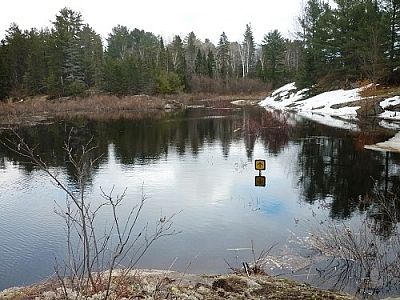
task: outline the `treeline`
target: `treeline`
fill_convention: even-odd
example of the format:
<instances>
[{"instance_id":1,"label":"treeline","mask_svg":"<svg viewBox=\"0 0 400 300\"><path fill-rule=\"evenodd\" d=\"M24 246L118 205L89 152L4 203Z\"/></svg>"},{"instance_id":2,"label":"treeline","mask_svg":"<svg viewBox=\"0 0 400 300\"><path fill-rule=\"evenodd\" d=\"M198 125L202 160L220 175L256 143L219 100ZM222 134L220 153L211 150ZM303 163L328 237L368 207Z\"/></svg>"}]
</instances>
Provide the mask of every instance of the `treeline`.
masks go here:
<instances>
[{"instance_id":1,"label":"treeline","mask_svg":"<svg viewBox=\"0 0 400 300\"><path fill-rule=\"evenodd\" d=\"M18 99L28 96L47 94L49 98L64 96L79 96L89 92L101 92L119 95L142 94L165 94L185 92L192 93L245 93L270 90L271 86L278 86L294 78L299 52L299 45L283 38L277 30L266 34L261 46L256 45L250 24L245 27L243 42L230 42L224 32L221 35L217 46L208 40L200 41L192 31L185 38L175 34L172 40L167 42L152 33L137 29L130 30L125 26L115 26L109 34L104 45L100 36L84 20L81 14L68 8L64 8L58 13L51 29L41 29L21 30L16 23L10 25L0 46L0 99ZM286 48L285 61L278 61L283 53Z\"/></svg>"},{"instance_id":2,"label":"treeline","mask_svg":"<svg viewBox=\"0 0 400 300\"><path fill-rule=\"evenodd\" d=\"M299 16L294 39L285 39L277 29L267 33L258 45L254 40L251 25L246 25L242 41L230 41L225 33L221 34L216 46L210 40L200 41L193 31L183 37L176 35L169 41L146 31L119 25L113 28L105 41L86 23L80 13L67 8L61 9L52 23L52 28L21 30L16 23L11 25L0 45L0 99L20 99L27 96L46 95L50 98L66 96L80 96L89 92L122 95L142 94L203 93L247 93L271 90L291 81L295 81L298 88L311 87L333 88L332 86L346 86L353 82L367 79L372 82L400 83L400 0L306 0Z\"/></svg>"},{"instance_id":3,"label":"treeline","mask_svg":"<svg viewBox=\"0 0 400 300\"><path fill-rule=\"evenodd\" d=\"M301 59L296 78L296 84L299 88L314 86L323 87L329 85L347 85L359 80L367 80L373 83L400 83L400 0L336 0L332 1L314 0L308 0L305 4L299 19L300 29L298 35L303 45Z\"/></svg>"}]
</instances>

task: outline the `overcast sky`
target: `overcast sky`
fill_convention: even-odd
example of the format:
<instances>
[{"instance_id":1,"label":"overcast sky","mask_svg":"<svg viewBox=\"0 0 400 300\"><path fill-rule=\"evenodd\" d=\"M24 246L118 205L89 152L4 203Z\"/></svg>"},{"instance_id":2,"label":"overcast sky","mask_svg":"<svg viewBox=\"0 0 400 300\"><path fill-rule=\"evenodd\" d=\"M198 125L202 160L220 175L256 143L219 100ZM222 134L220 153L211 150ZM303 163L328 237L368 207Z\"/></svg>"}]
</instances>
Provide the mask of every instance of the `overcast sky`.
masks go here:
<instances>
[{"instance_id":1,"label":"overcast sky","mask_svg":"<svg viewBox=\"0 0 400 300\"><path fill-rule=\"evenodd\" d=\"M189 33L193 31L199 39L209 38L212 42L217 43L222 32L226 33L229 41L242 41L246 25L250 22L256 43L261 43L264 35L277 28L286 37L290 37L290 32L294 31L296 18L299 14L302 0L267 0L245 1L206 0L193 2L185 0L140 0L132 1L117 0L109 1L65 0L7 0L6 4L0 4L1 9L0 28L0 39L4 38L5 32L14 21L23 30L28 30L33 27L38 29L52 26L51 22L63 7L68 7L77 12L81 12L85 22L89 24L96 32L106 38L113 28L118 25L125 25L131 30L135 28L142 29L164 37L167 42L175 35L179 34L182 39Z\"/></svg>"}]
</instances>

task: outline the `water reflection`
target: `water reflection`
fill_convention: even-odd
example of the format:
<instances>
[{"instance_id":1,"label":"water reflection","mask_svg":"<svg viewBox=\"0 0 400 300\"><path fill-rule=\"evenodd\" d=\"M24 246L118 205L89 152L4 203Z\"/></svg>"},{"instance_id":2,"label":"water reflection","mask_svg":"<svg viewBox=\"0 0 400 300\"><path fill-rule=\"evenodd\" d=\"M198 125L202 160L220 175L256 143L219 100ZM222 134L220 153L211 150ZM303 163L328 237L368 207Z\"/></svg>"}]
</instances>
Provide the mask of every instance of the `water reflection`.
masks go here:
<instances>
[{"instance_id":1,"label":"water reflection","mask_svg":"<svg viewBox=\"0 0 400 300\"><path fill-rule=\"evenodd\" d=\"M302 188L304 201L311 203L322 199L329 200L331 204L330 216L339 219L348 218L357 208L359 197L372 191L375 182L370 178L381 178L384 171L381 156L365 151L361 151L355 152L352 139L346 139L336 136L310 136L301 141L301 150L298 157L298 172L299 184Z\"/></svg>"},{"instance_id":2,"label":"water reflection","mask_svg":"<svg viewBox=\"0 0 400 300\"><path fill-rule=\"evenodd\" d=\"M359 144L386 138L378 135L373 136L330 128L307 120L294 120L291 115L256 108L205 110L198 109L186 110L173 115L163 114L136 119L122 118L101 121L81 118L66 120L56 120L51 124L18 128L18 132L28 144L35 146L35 150L50 167L72 185L76 183L73 169L67 162L64 145L71 130L71 146L78 149L92 138L96 147L91 154L93 158L100 157L96 166L89 174L89 189L92 199L97 198L99 185L107 191L115 185L122 189L128 186L129 197L135 199L143 183L152 202L143 217L148 220L160 218L160 214L175 213L183 209L176 221L177 229L183 229L182 235L160 242L159 249L152 249L144 260L143 267L168 268L175 257L180 256L174 267L184 270L189 262L201 252L197 262L193 262L191 272L218 273L228 271L224 258L234 266L236 260L251 260L251 253L231 253L225 249L248 247L252 239L262 247L268 248L276 241L283 245L287 239L288 231L298 230L295 220L308 218L323 202L329 210L329 216L336 220L350 220L368 210L371 220L381 215L372 196L375 189L385 189L385 155L365 150ZM47 247L45 257L62 251L60 245L53 246L50 240L60 240L62 222L52 215L53 207L52 200L65 197L54 188L33 165L5 147L0 147L0 186L4 192L0 197L0 224L8 235L17 236L22 230L33 230L42 237L41 242ZM8 260L15 259L16 272L22 272L23 266L35 258L22 238L3 242L4 254L0 261L0 269L12 272ZM51 260L40 274L33 272L21 281L17 278L20 273L15 273L12 282L0 272L0 288L13 284L31 283L52 272ZM255 158L267 159L267 188L254 188L254 162ZM388 190L396 192L399 186L398 167L400 163L398 154L389 156ZM0 139L18 142L9 131L2 131ZM393 230L393 226L381 226L380 236L390 235ZM29 239L38 253L42 253L41 245ZM23 258L12 253L19 252L27 257ZM43 227L52 230L49 234ZM0 237L6 239L5 232Z\"/></svg>"},{"instance_id":3,"label":"water reflection","mask_svg":"<svg viewBox=\"0 0 400 300\"><path fill-rule=\"evenodd\" d=\"M398 295L400 286L399 258L400 244L398 217L400 210L398 198L393 192L385 196L383 192L377 190L373 195L364 198L361 202L370 207L365 214L351 220L338 222L330 219L322 220L318 218L309 228L310 234L306 242L320 252L312 255L313 261L310 265L310 270L308 274L315 273L314 278L316 284L329 288L347 291L356 295L363 299L379 299L389 295Z\"/></svg>"}]
</instances>

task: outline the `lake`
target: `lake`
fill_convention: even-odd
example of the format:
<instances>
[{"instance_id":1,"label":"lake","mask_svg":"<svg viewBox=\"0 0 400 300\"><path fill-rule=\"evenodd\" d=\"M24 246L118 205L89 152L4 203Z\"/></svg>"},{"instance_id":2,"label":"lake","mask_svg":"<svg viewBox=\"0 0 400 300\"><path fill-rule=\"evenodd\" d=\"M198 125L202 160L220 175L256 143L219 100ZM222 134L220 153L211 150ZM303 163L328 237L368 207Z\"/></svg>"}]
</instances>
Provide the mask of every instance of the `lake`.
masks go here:
<instances>
[{"instance_id":1,"label":"lake","mask_svg":"<svg viewBox=\"0 0 400 300\"><path fill-rule=\"evenodd\" d=\"M87 179L86 198L94 204L102 203L101 191L111 192L115 195L124 195L122 217L126 217L126 208L146 197L146 201L140 216L140 226L147 223L151 229L160 219L173 215L173 229L181 233L157 239L138 263L137 268L167 269L208 274L225 273L242 266L242 262L254 262L252 247L256 255L273 246L269 254L278 258L267 266L270 273L309 282L318 286L329 287L329 283L320 284L314 267L299 268L309 248L306 244L308 229L303 225L329 218L334 222L356 224L368 212L368 206L360 207L360 199L373 194L375 189L395 191L399 188L399 176L400 155L389 154L386 168L386 154L363 149L364 144L373 143L387 139L390 135L362 133L333 128L291 115L268 111L257 106L231 109L188 109L180 112L160 113L147 116L109 119L75 118L67 120L56 119L46 123L17 129L18 134L29 144L59 179L73 190L77 188L74 173L63 148L72 128L71 145L78 148L93 138L93 156L98 158ZM65 205L66 196L44 172L3 146L0 147L0 290L11 286L32 284L54 275L55 264L66 258L65 221L54 211ZM256 186L256 176L260 175L255 166L255 159L265 160L267 169L260 172L265 177L265 186ZM98 216L99 226L105 227L111 215L105 211ZM0 132L0 140L15 139L8 129ZM284 267L278 257L292 257L293 263ZM349 291L355 288L347 285Z\"/></svg>"}]
</instances>

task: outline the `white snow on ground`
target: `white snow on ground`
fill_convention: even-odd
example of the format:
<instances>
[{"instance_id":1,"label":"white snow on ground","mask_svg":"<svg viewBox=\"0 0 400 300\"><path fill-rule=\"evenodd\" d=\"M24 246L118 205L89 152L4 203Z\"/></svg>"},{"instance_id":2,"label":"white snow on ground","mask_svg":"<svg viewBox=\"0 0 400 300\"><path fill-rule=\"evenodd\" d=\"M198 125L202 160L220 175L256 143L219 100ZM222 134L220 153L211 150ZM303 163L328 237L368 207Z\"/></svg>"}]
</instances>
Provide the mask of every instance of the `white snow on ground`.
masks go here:
<instances>
[{"instance_id":1,"label":"white snow on ground","mask_svg":"<svg viewBox=\"0 0 400 300\"><path fill-rule=\"evenodd\" d=\"M365 145L364 148L376 151L389 152L396 152L400 153L400 132L398 132L395 136L386 141L374 144L375 145Z\"/></svg>"},{"instance_id":2,"label":"white snow on ground","mask_svg":"<svg viewBox=\"0 0 400 300\"><path fill-rule=\"evenodd\" d=\"M380 102L381 107L384 109L388 108L391 106L400 104L400 96L394 96L396 97L388 98ZM391 120L400 120L400 113L388 110L384 110L386 111L379 115L381 118Z\"/></svg>"},{"instance_id":3,"label":"white snow on ground","mask_svg":"<svg viewBox=\"0 0 400 300\"><path fill-rule=\"evenodd\" d=\"M296 91L294 83L290 83L273 92L269 97L259 103L260 106L276 109L296 112L298 115L330 126L354 130L358 130L358 126L353 121L357 121L357 109L361 106L349 106L341 105L341 108L331 108L336 104L343 104L363 99L359 95L360 88L349 90L338 90L326 92L313 97L307 98L303 96L304 91ZM400 124L393 123L394 120L400 120L400 113L387 110L377 117L382 118L381 126L398 129L400 129ZM384 109L392 105L400 104L400 96L396 96L385 100L380 103L381 107Z\"/></svg>"},{"instance_id":4,"label":"white snow on ground","mask_svg":"<svg viewBox=\"0 0 400 300\"><path fill-rule=\"evenodd\" d=\"M359 129L358 125L354 123L350 122L346 120L346 116L343 115L341 119L336 116L316 113L311 111L304 111L306 112L301 111L301 112L296 113L302 117L313 120L319 123L334 127L351 130L354 131L358 131Z\"/></svg>"},{"instance_id":5,"label":"white snow on ground","mask_svg":"<svg viewBox=\"0 0 400 300\"><path fill-rule=\"evenodd\" d=\"M357 124L353 121L357 120L357 109L361 106L349 106L343 105L339 108L332 108L333 105L362 100L359 94L360 89L344 90L337 90L323 93L313 97L307 98L303 95L305 91L297 91L294 83L290 83L273 92L269 97L259 103L260 106L287 111L291 111L301 116L329 126L353 130L359 130ZM380 101L380 106L385 110L378 117L382 119L380 125L384 127L396 130L400 130L400 112L390 111L390 106L392 106L400 104L400 95ZM365 148L373 150L381 151L400 152L400 132L387 141L373 145L365 146Z\"/></svg>"}]
</instances>

